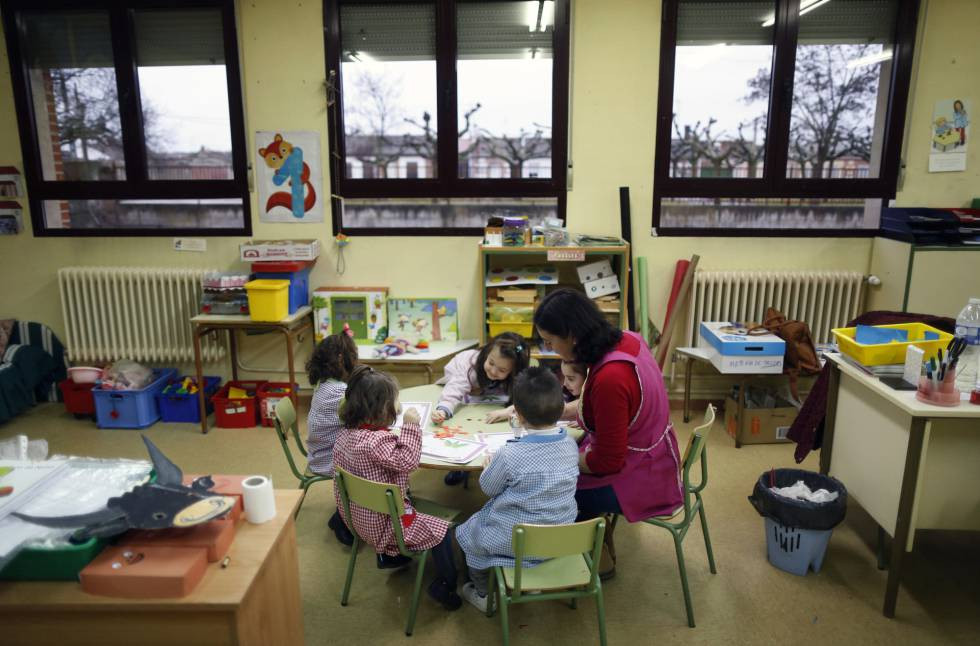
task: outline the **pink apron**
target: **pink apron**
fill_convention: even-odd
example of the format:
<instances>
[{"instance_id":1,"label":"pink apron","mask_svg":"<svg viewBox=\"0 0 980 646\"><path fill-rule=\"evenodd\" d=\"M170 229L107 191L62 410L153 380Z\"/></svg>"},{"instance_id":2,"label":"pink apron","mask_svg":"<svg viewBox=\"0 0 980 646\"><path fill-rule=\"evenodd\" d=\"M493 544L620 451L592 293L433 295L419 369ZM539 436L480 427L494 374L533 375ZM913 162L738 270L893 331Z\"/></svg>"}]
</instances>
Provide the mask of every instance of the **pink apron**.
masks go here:
<instances>
[{"instance_id":1,"label":"pink apron","mask_svg":"<svg viewBox=\"0 0 980 646\"><path fill-rule=\"evenodd\" d=\"M617 473L599 476L584 473L579 476L578 489L589 489L612 485L624 515L632 523L654 516L671 513L682 504L679 455L677 439L669 419L669 405L661 372L643 338L634 332L624 331L623 335L630 335L639 341L640 349L637 356L614 349L589 368L589 380L605 364L611 361L627 361L633 366L639 380L641 395L639 410L628 428L627 437L628 448L624 467ZM579 423L587 433L580 446L581 452L592 443L593 431L587 427L580 403L579 412Z\"/></svg>"}]
</instances>

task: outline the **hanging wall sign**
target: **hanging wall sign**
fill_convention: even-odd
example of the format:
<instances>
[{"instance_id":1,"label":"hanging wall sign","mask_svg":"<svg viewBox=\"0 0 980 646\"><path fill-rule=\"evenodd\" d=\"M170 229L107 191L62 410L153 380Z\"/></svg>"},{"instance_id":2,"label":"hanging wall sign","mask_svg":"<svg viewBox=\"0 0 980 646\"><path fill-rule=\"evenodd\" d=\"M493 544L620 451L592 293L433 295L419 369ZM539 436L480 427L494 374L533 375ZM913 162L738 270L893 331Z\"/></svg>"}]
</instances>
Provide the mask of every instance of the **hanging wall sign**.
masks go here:
<instances>
[{"instance_id":1,"label":"hanging wall sign","mask_svg":"<svg viewBox=\"0 0 980 646\"><path fill-rule=\"evenodd\" d=\"M958 98L936 101L931 126L931 140L929 166L929 172L965 171L969 136L969 116L972 110L971 100Z\"/></svg>"}]
</instances>

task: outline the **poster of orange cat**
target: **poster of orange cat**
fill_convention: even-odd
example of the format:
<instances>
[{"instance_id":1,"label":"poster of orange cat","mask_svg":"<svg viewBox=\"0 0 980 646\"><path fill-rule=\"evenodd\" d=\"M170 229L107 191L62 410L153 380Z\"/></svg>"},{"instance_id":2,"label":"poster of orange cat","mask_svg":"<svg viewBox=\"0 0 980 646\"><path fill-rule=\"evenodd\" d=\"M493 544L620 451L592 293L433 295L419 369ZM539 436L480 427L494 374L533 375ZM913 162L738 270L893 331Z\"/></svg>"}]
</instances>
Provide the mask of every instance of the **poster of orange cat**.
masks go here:
<instances>
[{"instance_id":1,"label":"poster of orange cat","mask_svg":"<svg viewBox=\"0 0 980 646\"><path fill-rule=\"evenodd\" d=\"M262 222L322 222L324 218L324 203L326 196L322 187L322 169L320 153L320 134L316 132L294 131L257 131L254 140L255 156L254 170L258 196L258 208Z\"/></svg>"}]
</instances>

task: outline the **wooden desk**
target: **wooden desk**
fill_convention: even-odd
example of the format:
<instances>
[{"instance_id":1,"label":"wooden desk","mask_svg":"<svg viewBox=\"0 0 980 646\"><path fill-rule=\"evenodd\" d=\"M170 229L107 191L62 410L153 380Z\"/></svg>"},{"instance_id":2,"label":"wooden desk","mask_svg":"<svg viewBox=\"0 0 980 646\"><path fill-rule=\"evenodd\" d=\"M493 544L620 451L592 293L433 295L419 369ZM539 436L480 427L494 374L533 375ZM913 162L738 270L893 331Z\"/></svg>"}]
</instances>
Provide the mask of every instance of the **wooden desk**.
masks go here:
<instances>
[{"instance_id":1,"label":"wooden desk","mask_svg":"<svg viewBox=\"0 0 980 646\"><path fill-rule=\"evenodd\" d=\"M826 424L821 457L821 471L840 479L848 490L850 497L869 513L879 525L879 539L884 531L893 537L883 611L886 617L894 617L904 553L912 550L916 529L980 530L980 469L980 407L964 402L958 407L946 408L918 402L913 391L897 391L836 355L827 355L832 367L828 397Z\"/></svg>"},{"instance_id":2,"label":"wooden desk","mask_svg":"<svg viewBox=\"0 0 980 646\"><path fill-rule=\"evenodd\" d=\"M225 644L304 644L296 539L293 515L302 493L297 490L276 490L277 517L261 525L241 524L229 551L230 563L224 570L216 563L210 564L202 581L189 596L177 599L122 599L89 595L75 582L0 582L0 643L14 645L131 644L168 646L185 645L219 646Z\"/></svg>"},{"instance_id":3,"label":"wooden desk","mask_svg":"<svg viewBox=\"0 0 980 646\"><path fill-rule=\"evenodd\" d=\"M458 426L472 435L479 433L512 433L510 426L507 421L491 424L483 421L487 412L501 408L501 405L490 404L459 406L453 417L443 424L454 426ZM484 456L482 454L469 463L463 465L441 461L424 455L421 456L420 467L448 471L483 471ZM401 389L399 398L403 402L417 402L428 401L434 404L438 402L442 389L440 385L427 385ZM429 420L422 420L422 431L431 431L435 428Z\"/></svg>"},{"instance_id":4,"label":"wooden desk","mask_svg":"<svg viewBox=\"0 0 980 646\"><path fill-rule=\"evenodd\" d=\"M296 380L294 359L295 349L294 339L304 332L309 331L312 339L313 324L312 309L308 306L303 306L283 320L276 322L253 321L248 315L199 315L192 318L197 384L203 384L203 371L201 353L201 338L205 335L213 332L228 331L229 347L233 381L238 379L238 364L236 330L281 332L285 339L289 382L295 384ZM199 388L199 407L202 433L208 432L204 388ZM290 396L295 407L298 403L295 387Z\"/></svg>"},{"instance_id":5,"label":"wooden desk","mask_svg":"<svg viewBox=\"0 0 980 646\"><path fill-rule=\"evenodd\" d=\"M440 362L444 364L459 352L476 347L478 343L476 339L466 339L455 341L431 341L429 350L425 352L411 353L388 357L376 357L373 350L381 344L365 345L358 345L358 362L374 366L383 366L388 368L405 367L412 367L421 368L426 376L426 383L431 384L435 381L433 367Z\"/></svg>"}]
</instances>

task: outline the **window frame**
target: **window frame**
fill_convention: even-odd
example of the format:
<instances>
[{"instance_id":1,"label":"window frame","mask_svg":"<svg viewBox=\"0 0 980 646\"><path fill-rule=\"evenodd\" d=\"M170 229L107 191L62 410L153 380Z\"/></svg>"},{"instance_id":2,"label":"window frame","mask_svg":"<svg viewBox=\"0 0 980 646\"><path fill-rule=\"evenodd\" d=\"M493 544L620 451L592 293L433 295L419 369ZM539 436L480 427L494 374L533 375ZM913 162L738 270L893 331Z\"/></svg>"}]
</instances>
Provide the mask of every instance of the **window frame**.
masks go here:
<instances>
[{"instance_id":1,"label":"window frame","mask_svg":"<svg viewBox=\"0 0 980 646\"><path fill-rule=\"evenodd\" d=\"M662 198L852 198L879 199L885 201L895 196L901 164L901 150L908 103L919 0L898 0L889 93L886 108L879 176L875 178L790 178L786 176L799 22L799 0L776 0L771 81L765 145L765 162L762 176L757 178L738 178L670 177L675 57L679 0L662 0L661 36L652 222L656 235L671 236L804 237L870 237L876 235L877 229L797 229L660 227Z\"/></svg>"},{"instance_id":2,"label":"window frame","mask_svg":"<svg viewBox=\"0 0 980 646\"><path fill-rule=\"evenodd\" d=\"M425 236L483 236L483 229L471 227L409 227L403 228L343 227L341 198L356 199L421 198L557 198L557 215L564 221L567 199L568 153L569 56L569 0L555 0L553 65L552 74L552 177L548 179L524 178L475 179L458 177L458 130L456 70L456 0L408 0L409 5L429 1L434 5L436 23L437 153L437 177L418 179L392 178L348 178L342 96L340 2L324 2L324 32L328 82L328 131L333 234ZM378 0L349 0L370 3Z\"/></svg>"},{"instance_id":3,"label":"window frame","mask_svg":"<svg viewBox=\"0 0 980 646\"><path fill-rule=\"evenodd\" d=\"M250 236L252 232L244 112L234 0L96 0L81 2L66 0L2 0L3 24L10 63L12 84L33 228L35 237L163 237L189 235L224 236ZM134 11L150 9L193 9L212 8L221 10L221 17L231 133L233 178L222 180L149 180L148 175L142 111L140 102ZM108 14L116 80L126 175L126 180L44 180L27 61L21 50L24 28L23 13L42 14L47 11L103 11ZM85 229L59 229L46 227L42 202L47 200L212 199L233 198L242 200L242 222L240 227L212 228L155 228L113 227Z\"/></svg>"}]
</instances>

